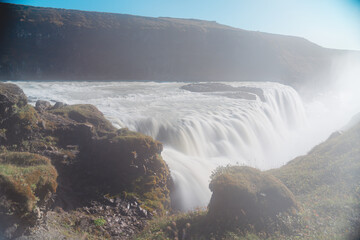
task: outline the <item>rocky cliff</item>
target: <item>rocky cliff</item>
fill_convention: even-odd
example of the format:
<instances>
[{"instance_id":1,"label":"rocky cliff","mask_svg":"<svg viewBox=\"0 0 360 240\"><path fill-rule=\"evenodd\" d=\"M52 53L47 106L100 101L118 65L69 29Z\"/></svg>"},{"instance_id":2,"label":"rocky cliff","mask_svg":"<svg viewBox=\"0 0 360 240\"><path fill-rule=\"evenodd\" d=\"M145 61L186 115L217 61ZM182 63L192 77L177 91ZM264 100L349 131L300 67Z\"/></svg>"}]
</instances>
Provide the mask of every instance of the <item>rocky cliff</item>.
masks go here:
<instances>
[{"instance_id":1,"label":"rocky cliff","mask_svg":"<svg viewBox=\"0 0 360 240\"><path fill-rule=\"evenodd\" d=\"M310 82L313 87L325 82L313 81L315 77L322 76L323 81L329 81L332 58L346 52L323 48L302 38L242 30L212 22L189 19L155 18L116 14L33 7L0 3L0 79L71 80L131 80L196 81L278 81L295 87Z\"/></svg>"},{"instance_id":2,"label":"rocky cliff","mask_svg":"<svg viewBox=\"0 0 360 240\"><path fill-rule=\"evenodd\" d=\"M112 125L94 105L66 105L59 102L53 106L47 101L37 101L35 108L27 103L27 98L19 87L13 84L0 82L0 237L13 238L26 232L34 235L32 239L56 239L60 236L69 235L76 239L82 238L81 233L97 238L125 239L143 227L145 220L155 215L162 215L170 206L170 194L171 180L168 167L161 157L162 144L150 137L124 129L116 129ZM55 226L51 230L39 231L46 225ZM64 224L69 227L63 229Z\"/></svg>"}]
</instances>

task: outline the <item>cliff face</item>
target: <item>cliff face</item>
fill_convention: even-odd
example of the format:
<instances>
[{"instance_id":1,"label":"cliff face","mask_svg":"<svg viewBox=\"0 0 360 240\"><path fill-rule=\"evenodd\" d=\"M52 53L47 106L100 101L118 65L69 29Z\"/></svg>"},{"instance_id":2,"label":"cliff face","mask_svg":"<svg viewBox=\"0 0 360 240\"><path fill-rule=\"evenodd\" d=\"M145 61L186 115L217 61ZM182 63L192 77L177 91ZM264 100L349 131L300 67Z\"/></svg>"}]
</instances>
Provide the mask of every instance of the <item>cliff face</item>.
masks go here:
<instances>
[{"instance_id":1,"label":"cliff face","mask_svg":"<svg viewBox=\"0 0 360 240\"><path fill-rule=\"evenodd\" d=\"M181 81L279 81L296 87L318 75L328 73L331 63L332 57L344 53L323 48L301 38L241 30L207 21L164 18L153 18L116 14L30 7L20 5L0 4L0 34L0 79L92 80L150 80Z\"/></svg>"},{"instance_id":2,"label":"cliff face","mask_svg":"<svg viewBox=\"0 0 360 240\"><path fill-rule=\"evenodd\" d=\"M143 227L146 221L154 215L164 214L170 207L170 189L172 184L168 167L161 157L162 144L148 136L125 129L116 129L94 105L67 105L58 103L53 106L47 101L37 101L35 108L27 103L27 98L20 88L11 83L0 83L0 239L18 237L28 228L41 221L48 212L60 208L67 212L53 212L55 221L70 225L72 234L76 229L95 235L94 239L111 236L116 239L124 239ZM59 239L53 236L38 237L29 239ZM76 236L70 239L79 239L82 237ZM99 232L98 223L102 226Z\"/></svg>"}]
</instances>

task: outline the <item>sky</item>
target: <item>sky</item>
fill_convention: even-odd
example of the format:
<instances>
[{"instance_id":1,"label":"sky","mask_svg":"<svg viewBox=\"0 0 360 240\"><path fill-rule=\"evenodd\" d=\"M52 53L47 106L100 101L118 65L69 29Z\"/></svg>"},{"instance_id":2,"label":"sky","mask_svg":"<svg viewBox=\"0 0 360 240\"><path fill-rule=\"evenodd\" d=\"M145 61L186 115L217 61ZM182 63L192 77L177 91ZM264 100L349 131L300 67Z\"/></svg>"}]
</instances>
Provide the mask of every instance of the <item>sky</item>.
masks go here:
<instances>
[{"instance_id":1,"label":"sky","mask_svg":"<svg viewBox=\"0 0 360 240\"><path fill-rule=\"evenodd\" d=\"M315 43L324 47L341 49L360 50L360 0L100 0L6 0L1 2L5 2L35 6L74 9L90 11L109 12L154 17L190 18L214 21L223 24L243 29L257 31L297 36L303 37Z\"/></svg>"}]
</instances>

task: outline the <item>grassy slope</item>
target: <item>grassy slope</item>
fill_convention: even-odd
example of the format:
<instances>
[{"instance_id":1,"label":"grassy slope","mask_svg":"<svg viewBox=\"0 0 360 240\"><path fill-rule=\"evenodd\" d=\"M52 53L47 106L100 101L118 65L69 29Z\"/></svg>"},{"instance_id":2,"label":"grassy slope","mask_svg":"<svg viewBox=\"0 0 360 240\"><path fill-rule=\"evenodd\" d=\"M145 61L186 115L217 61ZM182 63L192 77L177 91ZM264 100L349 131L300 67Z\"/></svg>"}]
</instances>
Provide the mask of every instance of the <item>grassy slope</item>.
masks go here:
<instances>
[{"instance_id":1,"label":"grassy slope","mask_svg":"<svg viewBox=\"0 0 360 240\"><path fill-rule=\"evenodd\" d=\"M57 187L56 179L58 175L55 169L51 164L50 160L42 156L25 152L8 152L0 154L0 189L4 190L12 200L18 203L23 212L31 212L38 201L45 197L45 195L48 191L55 192Z\"/></svg>"},{"instance_id":2,"label":"grassy slope","mask_svg":"<svg viewBox=\"0 0 360 240\"><path fill-rule=\"evenodd\" d=\"M312 149L307 155L298 157L281 168L269 171L274 175L280 179L295 195L296 197L303 206L303 210L304 217L310 219L309 230L309 234L315 239L342 239L354 230L352 225L357 221L359 212L357 211L359 203L360 163L360 124L358 124L341 135L331 137L326 141Z\"/></svg>"}]
</instances>

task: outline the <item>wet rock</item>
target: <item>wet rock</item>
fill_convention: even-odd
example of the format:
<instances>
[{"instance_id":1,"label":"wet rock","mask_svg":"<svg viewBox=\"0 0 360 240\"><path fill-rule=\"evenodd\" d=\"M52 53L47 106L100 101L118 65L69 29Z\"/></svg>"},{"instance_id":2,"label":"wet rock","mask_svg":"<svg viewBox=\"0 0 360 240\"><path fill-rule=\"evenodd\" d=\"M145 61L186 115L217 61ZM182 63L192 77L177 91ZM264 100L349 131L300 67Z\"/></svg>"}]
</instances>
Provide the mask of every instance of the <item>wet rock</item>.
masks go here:
<instances>
[{"instance_id":1,"label":"wet rock","mask_svg":"<svg viewBox=\"0 0 360 240\"><path fill-rule=\"evenodd\" d=\"M27 103L27 98L22 89L17 86L17 85L9 83L1 83L0 81L0 123L1 123L7 119L12 115L13 115L15 110L13 106L21 107L25 106Z\"/></svg>"},{"instance_id":2,"label":"wet rock","mask_svg":"<svg viewBox=\"0 0 360 240\"><path fill-rule=\"evenodd\" d=\"M37 101L35 106L36 110L41 111L47 110L47 109L51 108L51 106L50 102L43 100L39 100Z\"/></svg>"},{"instance_id":3,"label":"wet rock","mask_svg":"<svg viewBox=\"0 0 360 240\"><path fill-rule=\"evenodd\" d=\"M0 104L7 103L9 103L13 105L15 104L19 107L22 107L26 105L27 103L27 98L21 88L20 89L17 85L10 83L1 83L0 81Z\"/></svg>"},{"instance_id":4,"label":"wet rock","mask_svg":"<svg viewBox=\"0 0 360 240\"><path fill-rule=\"evenodd\" d=\"M253 100L253 101L257 99L256 95L254 94L241 91L236 91L238 92L233 92L217 93L216 95L224 96L224 97L236 99L240 99Z\"/></svg>"},{"instance_id":5,"label":"wet rock","mask_svg":"<svg viewBox=\"0 0 360 240\"><path fill-rule=\"evenodd\" d=\"M68 105L62 102L56 102L52 108L53 109L57 109L61 108L65 106L66 106Z\"/></svg>"},{"instance_id":6,"label":"wet rock","mask_svg":"<svg viewBox=\"0 0 360 240\"><path fill-rule=\"evenodd\" d=\"M266 100L265 98L263 89L254 87L247 87L243 86L245 87L237 87L237 90L240 91L250 93L257 95L260 99L261 101L265 102Z\"/></svg>"},{"instance_id":7,"label":"wet rock","mask_svg":"<svg viewBox=\"0 0 360 240\"><path fill-rule=\"evenodd\" d=\"M233 87L233 86L221 83L193 83L195 84L190 84L182 86L181 89L182 89L193 92L211 93L214 95L218 95L230 98L237 99L256 100L258 96L261 101L266 101L263 90L260 88L243 86L241 87Z\"/></svg>"}]
</instances>

